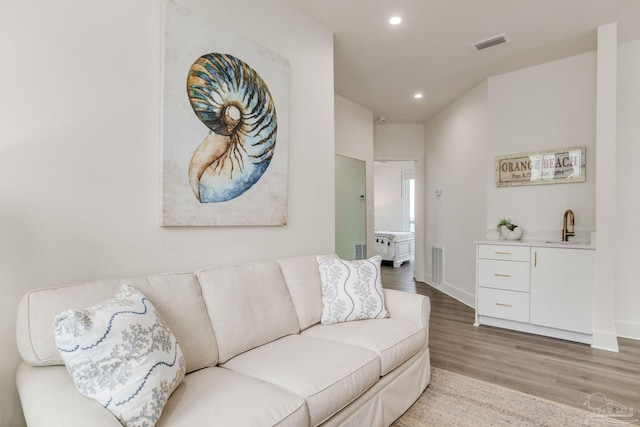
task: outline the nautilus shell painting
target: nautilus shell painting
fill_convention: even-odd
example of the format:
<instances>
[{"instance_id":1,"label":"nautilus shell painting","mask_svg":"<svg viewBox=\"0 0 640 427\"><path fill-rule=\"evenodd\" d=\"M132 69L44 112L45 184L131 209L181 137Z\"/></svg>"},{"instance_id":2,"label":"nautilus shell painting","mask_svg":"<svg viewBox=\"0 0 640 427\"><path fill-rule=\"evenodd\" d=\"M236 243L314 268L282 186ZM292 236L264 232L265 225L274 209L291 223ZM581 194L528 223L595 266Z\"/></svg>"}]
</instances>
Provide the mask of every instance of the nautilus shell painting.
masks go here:
<instances>
[{"instance_id":1,"label":"nautilus shell painting","mask_svg":"<svg viewBox=\"0 0 640 427\"><path fill-rule=\"evenodd\" d=\"M162 114L162 226L227 226L282 225L287 223L288 191L289 61L278 54L226 28L223 23L214 21L171 2L165 2Z\"/></svg>"},{"instance_id":2,"label":"nautilus shell painting","mask_svg":"<svg viewBox=\"0 0 640 427\"><path fill-rule=\"evenodd\" d=\"M249 65L232 55L216 53L209 53L198 58L189 70L187 81L187 92L192 108L199 119L209 130L203 141L195 150L188 169L189 179L195 197L202 203L223 202L238 197L250 188L262 177L269 165L275 149L277 136L277 119L275 106L266 83Z\"/></svg>"}]
</instances>

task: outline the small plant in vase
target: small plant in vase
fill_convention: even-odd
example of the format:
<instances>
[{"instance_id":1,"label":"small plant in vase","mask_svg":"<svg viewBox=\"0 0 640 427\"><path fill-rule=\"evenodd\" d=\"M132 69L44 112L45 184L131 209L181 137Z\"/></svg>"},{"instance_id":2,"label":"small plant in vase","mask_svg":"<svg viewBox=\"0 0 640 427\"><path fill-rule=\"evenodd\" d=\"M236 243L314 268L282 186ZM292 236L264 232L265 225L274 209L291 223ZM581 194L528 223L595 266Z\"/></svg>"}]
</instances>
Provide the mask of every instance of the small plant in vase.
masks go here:
<instances>
[{"instance_id":1,"label":"small plant in vase","mask_svg":"<svg viewBox=\"0 0 640 427\"><path fill-rule=\"evenodd\" d=\"M518 240L522 237L523 233L523 229L517 226L519 225L514 224L508 219L504 218L497 224L497 229L500 234L500 238L504 240Z\"/></svg>"}]
</instances>

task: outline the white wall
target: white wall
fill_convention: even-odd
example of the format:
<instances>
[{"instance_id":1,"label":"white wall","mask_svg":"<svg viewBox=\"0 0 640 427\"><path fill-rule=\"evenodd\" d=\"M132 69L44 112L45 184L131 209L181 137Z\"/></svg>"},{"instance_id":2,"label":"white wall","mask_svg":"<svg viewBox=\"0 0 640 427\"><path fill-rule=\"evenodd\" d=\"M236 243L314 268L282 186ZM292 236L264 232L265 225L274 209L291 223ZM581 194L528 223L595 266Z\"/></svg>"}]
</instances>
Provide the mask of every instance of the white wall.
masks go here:
<instances>
[{"instance_id":1,"label":"white wall","mask_svg":"<svg viewBox=\"0 0 640 427\"><path fill-rule=\"evenodd\" d=\"M431 282L431 246L442 245L444 252L444 282L439 288L450 295L471 306L475 306L475 250L474 241L485 238L485 230L487 206L486 164L489 158L489 142L487 138L487 83L483 82L432 118L425 126L426 183L425 188L426 212L426 281ZM436 196L436 190L440 190L440 196Z\"/></svg>"},{"instance_id":2,"label":"white wall","mask_svg":"<svg viewBox=\"0 0 640 427\"><path fill-rule=\"evenodd\" d=\"M488 78L489 135L489 149L486 163L487 208L486 225L487 231L493 231L501 218L507 217L524 229L524 238L560 239L563 215L566 209L572 209L575 214L575 225L576 233L588 234L595 229L595 120L596 106L595 85L596 71L595 52L580 55ZM573 146L586 146L586 182L580 183L522 186L496 188L495 183L495 156Z\"/></svg>"},{"instance_id":3,"label":"white wall","mask_svg":"<svg viewBox=\"0 0 640 427\"><path fill-rule=\"evenodd\" d=\"M159 227L160 191L160 142L161 2L155 0L95 2L29 0L3 3L0 18L0 50L3 56L0 71L0 226L0 347L4 351L0 372L0 410L4 415L1 425L20 426L23 422L14 380L19 358L15 344L15 317L18 300L30 289L112 276L129 277L174 270L187 271L207 266L334 251L334 119L332 34L283 0L240 0L228 3L217 0L184 0L176 2L190 8L289 59L291 70L290 87L288 224L282 227L168 228Z\"/></svg>"},{"instance_id":4,"label":"white wall","mask_svg":"<svg viewBox=\"0 0 640 427\"><path fill-rule=\"evenodd\" d=\"M368 257L375 255L374 241L373 180L373 112L343 97L335 95L335 153L344 156L364 161L366 172L366 230L367 252Z\"/></svg>"},{"instance_id":5,"label":"white wall","mask_svg":"<svg viewBox=\"0 0 640 427\"><path fill-rule=\"evenodd\" d=\"M616 329L619 336L640 339L640 311L637 303L640 299L640 289L637 264L640 257L640 227L636 226L640 212L640 188L637 175L637 162L640 157L640 77L640 39L619 46L618 55L617 125L617 155L616 159L617 183L617 242L616 253L617 257L616 280Z\"/></svg>"},{"instance_id":6,"label":"white wall","mask_svg":"<svg viewBox=\"0 0 640 427\"><path fill-rule=\"evenodd\" d=\"M374 164L374 184L375 206L375 230L409 231L405 229L405 198L403 186L403 173L411 173L415 174L415 161L382 161Z\"/></svg>"},{"instance_id":7,"label":"white wall","mask_svg":"<svg viewBox=\"0 0 640 427\"><path fill-rule=\"evenodd\" d=\"M419 281L423 281L425 269L425 222L424 179L425 169L424 124L397 124L391 123L381 124L375 123L374 128L374 160L412 160L416 162L416 184L415 216L416 220L414 277Z\"/></svg>"}]
</instances>

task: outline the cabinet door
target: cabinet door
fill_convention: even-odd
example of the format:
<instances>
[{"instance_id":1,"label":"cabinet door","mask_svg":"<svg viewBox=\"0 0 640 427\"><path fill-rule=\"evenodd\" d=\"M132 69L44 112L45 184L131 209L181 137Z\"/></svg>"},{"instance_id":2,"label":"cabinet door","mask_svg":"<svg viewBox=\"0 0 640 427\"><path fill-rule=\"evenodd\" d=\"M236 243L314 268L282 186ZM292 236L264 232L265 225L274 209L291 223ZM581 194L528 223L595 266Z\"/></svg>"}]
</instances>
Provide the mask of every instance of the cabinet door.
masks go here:
<instances>
[{"instance_id":1,"label":"cabinet door","mask_svg":"<svg viewBox=\"0 0 640 427\"><path fill-rule=\"evenodd\" d=\"M530 323L543 326L590 334L592 333L591 324L592 312L593 276L594 253L590 250L533 247L531 254Z\"/></svg>"}]
</instances>

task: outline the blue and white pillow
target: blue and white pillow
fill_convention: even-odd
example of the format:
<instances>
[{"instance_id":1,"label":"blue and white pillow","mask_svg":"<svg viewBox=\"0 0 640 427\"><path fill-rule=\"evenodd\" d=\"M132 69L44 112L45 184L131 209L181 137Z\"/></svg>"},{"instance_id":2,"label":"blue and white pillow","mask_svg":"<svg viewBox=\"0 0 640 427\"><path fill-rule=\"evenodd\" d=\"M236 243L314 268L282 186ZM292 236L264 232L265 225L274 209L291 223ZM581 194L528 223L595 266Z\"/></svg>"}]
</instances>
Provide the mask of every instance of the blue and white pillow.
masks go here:
<instances>
[{"instance_id":1,"label":"blue and white pillow","mask_svg":"<svg viewBox=\"0 0 640 427\"><path fill-rule=\"evenodd\" d=\"M182 352L175 338L159 315L151 302L139 291L124 284L115 296L100 304L86 309L68 310L57 316L54 322L54 333L56 344L76 387L83 395L95 399L116 416L124 426L151 426L156 423L169 397L185 376L185 364Z\"/></svg>"},{"instance_id":2,"label":"blue and white pillow","mask_svg":"<svg viewBox=\"0 0 640 427\"><path fill-rule=\"evenodd\" d=\"M381 279L381 257L377 255L369 259L353 261L345 261L336 256L326 255L321 255L317 258L322 284L322 294L323 308L321 318L321 324L332 324L349 321L388 317L389 315L385 307Z\"/></svg>"}]
</instances>

